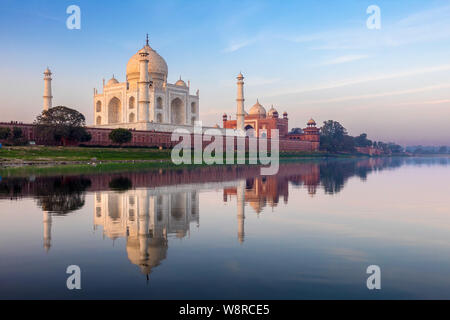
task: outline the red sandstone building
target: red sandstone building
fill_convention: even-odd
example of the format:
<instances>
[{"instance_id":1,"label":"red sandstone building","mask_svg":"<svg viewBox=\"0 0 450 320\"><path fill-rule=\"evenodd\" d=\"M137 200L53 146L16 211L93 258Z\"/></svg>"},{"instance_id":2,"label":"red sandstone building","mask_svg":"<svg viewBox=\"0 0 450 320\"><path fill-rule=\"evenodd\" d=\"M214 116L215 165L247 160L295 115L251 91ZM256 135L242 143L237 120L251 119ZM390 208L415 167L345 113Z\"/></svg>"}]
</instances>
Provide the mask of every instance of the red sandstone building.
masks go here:
<instances>
[{"instance_id":1,"label":"red sandstone building","mask_svg":"<svg viewBox=\"0 0 450 320\"><path fill-rule=\"evenodd\" d=\"M280 140L287 140L302 141L311 143L311 150L316 151L319 149L320 143L320 130L316 126L316 122L312 119L307 122L307 127L302 130L302 132L289 132L289 121L287 112L284 112L281 119L277 110L272 106L270 110L266 113L265 108L258 102L250 109L249 113L244 112L244 127L245 131L254 130L254 136L264 138L271 138L271 130L277 129L279 132L279 136ZM227 114L223 114L223 127L227 129L237 129L237 120L233 120L229 119Z\"/></svg>"}]
</instances>

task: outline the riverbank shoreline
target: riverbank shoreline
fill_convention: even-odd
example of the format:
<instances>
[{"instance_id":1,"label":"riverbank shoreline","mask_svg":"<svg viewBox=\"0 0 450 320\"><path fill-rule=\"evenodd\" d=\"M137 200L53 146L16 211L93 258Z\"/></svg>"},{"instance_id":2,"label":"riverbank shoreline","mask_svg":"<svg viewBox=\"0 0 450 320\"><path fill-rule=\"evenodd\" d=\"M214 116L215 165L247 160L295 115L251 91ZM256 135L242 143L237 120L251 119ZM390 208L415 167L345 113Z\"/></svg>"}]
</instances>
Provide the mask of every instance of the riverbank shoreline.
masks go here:
<instances>
[{"instance_id":1,"label":"riverbank shoreline","mask_svg":"<svg viewBox=\"0 0 450 320\"><path fill-rule=\"evenodd\" d=\"M171 154L171 150L165 149L164 150L145 148L94 148L72 147L48 147L34 146L32 147L4 147L0 149L0 168L5 169L9 168L32 167L47 167L94 166L110 164L113 165L142 165L152 167L164 167L171 166L178 167L172 163ZM280 153L280 162L310 159L347 158L363 158L372 156L357 153L353 154L333 154L325 152L292 152L288 153ZM186 166L197 166L199 165L187 165Z\"/></svg>"}]
</instances>

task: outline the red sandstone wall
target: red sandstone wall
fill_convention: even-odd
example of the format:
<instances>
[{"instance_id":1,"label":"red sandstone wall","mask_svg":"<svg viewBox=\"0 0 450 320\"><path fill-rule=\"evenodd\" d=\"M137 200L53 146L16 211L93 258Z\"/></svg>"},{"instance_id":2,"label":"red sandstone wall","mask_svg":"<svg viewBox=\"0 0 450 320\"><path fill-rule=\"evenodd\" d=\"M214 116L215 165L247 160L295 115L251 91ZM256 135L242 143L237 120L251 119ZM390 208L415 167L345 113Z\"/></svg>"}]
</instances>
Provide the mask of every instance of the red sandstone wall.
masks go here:
<instances>
[{"instance_id":1,"label":"red sandstone wall","mask_svg":"<svg viewBox=\"0 0 450 320\"><path fill-rule=\"evenodd\" d=\"M133 137L131 142L123 145L123 146L146 147L153 147L172 148L179 142L171 142L171 133L167 132L141 131L134 130L132 133ZM304 152L318 151L320 145L316 142L308 141L301 141L284 139L280 139L279 144L281 152L293 152L297 151ZM109 134L113 129L86 128L92 136L91 141L82 143L83 145L94 146L112 146L116 145L109 140ZM0 127L8 127L12 129L14 127L20 127L29 141L34 141L39 145L54 145L54 143L37 139L34 124L4 123L0 123ZM202 144L204 148L212 142L203 140ZM237 139L244 139L235 137L234 141L235 151L237 148ZM246 150L248 150L249 138L246 138ZM270 139L267 139L268 149L270 151ZM192 148L194 145L194 140L191 135ZM224 142L224 152L226 147L225 140Z\"/></svg>"}]
</instances>

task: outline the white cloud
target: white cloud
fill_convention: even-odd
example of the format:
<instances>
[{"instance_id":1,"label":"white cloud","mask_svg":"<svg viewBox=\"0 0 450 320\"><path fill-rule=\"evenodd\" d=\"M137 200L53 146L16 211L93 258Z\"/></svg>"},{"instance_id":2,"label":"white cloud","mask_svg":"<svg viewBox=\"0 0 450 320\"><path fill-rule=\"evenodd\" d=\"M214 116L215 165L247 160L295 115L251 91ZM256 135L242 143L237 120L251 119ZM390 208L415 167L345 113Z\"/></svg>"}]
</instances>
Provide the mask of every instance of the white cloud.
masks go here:
<instances>
[{"instance_id":1,"label":"white cloud","mask_svg":"<svg viewBox=\"0 0 450 320\"><path fill-rule=\"evenodd\" d=\"M233 41L228 47L224 49L224 53L225 52L229 53L237 51L254 43L259 39L257 38L252 38L254 39L250 39L239 41Z\"/></svg>"},{"instance_id":2,"label":"white cloud","mask_svg":"<svg viewBox=\"0 0 450 320\"><path fill-rule=\"evenodd\" d=\"M319 50L365 49L402 46L405 45L446 39L450 38L450 6L446 6L411 14L395 23L390 24L382 23L381 30L370 30L362 26L349 29L331 30L314 34L283 37L286 40L298 43L306 43L310 45L310 49Z\"/></svg>"},{"instance_id":3,"label":"white cloud","mask_svg":"<svg viewBox=\"0 0 450 320\"><path fill-rule=\"evenodd\" d=\"M368 58L370 56L366 55L344 55L346 56L342 56L332 59L328 60L322 63L321 65L333 65L346 63L355 61Z\"/></svg>"},{"instance_id":4,"label":"white cloud","mask_svg":"<svg viewBox=\"0 0 450 320\"><path fill-rule=\"evenodd\" d=\"M303 101L299 102L299 104L305 104L309 105L314 104L322 104L340 102L356 100L360 100L376 98L383 97L399 95L412 94L423 92L436 90L450 88L450 82L442 84L424 87L409 89L395 91L378 93L361 95L348 96L332 98L328 99L317 100Z\"/></svg>"},{"instance_id":5,"label":"white cloud","mask_svg":"<svg viewBox=\"0 0 450 320\"><path fill-rule=\"evenodd\" d=\"M399 78L410 77L429 73L446 71L450 71L450 64L446 65L443 65L421 68L411 70L403 71L396 72L387 74L381 74L358 78L352 79L346 79L339 81L326 84L308 87L301 86L296 88L287 88L271 92L266 94L266 96L276 96L290 94L295 94L332 89L355 85L364 83L371 82L395 79Z\"/></svg>"}]
</instances>

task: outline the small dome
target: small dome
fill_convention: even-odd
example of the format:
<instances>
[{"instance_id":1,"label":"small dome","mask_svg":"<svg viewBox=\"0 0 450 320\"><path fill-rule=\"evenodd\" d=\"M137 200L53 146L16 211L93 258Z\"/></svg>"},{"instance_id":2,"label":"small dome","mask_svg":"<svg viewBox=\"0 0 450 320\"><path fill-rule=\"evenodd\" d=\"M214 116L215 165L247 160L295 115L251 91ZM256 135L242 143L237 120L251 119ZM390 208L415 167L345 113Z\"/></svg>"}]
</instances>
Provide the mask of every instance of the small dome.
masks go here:
<instances>
[{"instance_id":1,"label":"small dome","mask_svg":"<svg viewBox=\"0 0 450 320\"><path fill-rule=\"evenodd\" d=\"M217 123L216 125L215 123L214 128L220 128L220 127Z\"/></svg>"},{"instance_id":2,"label":"small dome","mask_svg":"<svg viewBox=\"0 0 450 320\"><path fill-rule=\"evenodd\" d=\"M50 70L48 66L44 72L44 74L46 74L47 76L47 74L51 75L51 71Z\"/></svg>"},{"instance_id":3,"label":"small dome","mask_svg":"<svg viewBox=\"0 0 450 320\"><path fill-rule=\"evenodd\" d=\"M316 124L316 122L312 119L310 119L307 124L309 126L315 126Z\"/></svg>"},{"instance_id":4,"label":"small dome","mask_svg":"<svg viewBox=\"0 0 450 320\"><path fill-rule=\"evenodd\" d=\"M273 117L274 115L278 115L278 111L273 107L273 104L271 108L268 112L268 116Z\"/></svg>"},{"instance_id":5,"label":"small dome","mask_svg":"<svg viewBox=\"0 0 450 320\"><path fill-rule=\"evenodd\" d=\"M259 100L257 100L257 103L250 109L249 114L252 115L266 116L266 111L264 107L259 103Z\"/></svg>"},{"instance_id":6,"label":"small dome","mask_svg":"<svg viewBox=\"0 0 450 320\"><path fill-rule=\"evenodd\" d=\"M114 85L119 83L117 79L116 80L114 76L107 82L106 86L109 86Z\"/></svg>"},{"instance_id":7,"label":"small dome","mask_svg":"<svg viewBox=\"0 0 450 320\"><path fill-rule=\"evenodd\" d=\"M243 80L244 78L244 77L241 72L240 72L237 78L239 80Z\"/></svg>"},{"instance_id":8,"label":"small dome","mask_svg":"<svg viewBox=\"0 0 450 320\"><path fill-rule=\"evenodd\" d=\"M187 87L186 83L181 79L181 76L180 79L174 84L177 86L183 87Z\"/></svg>"}]
</instances>

